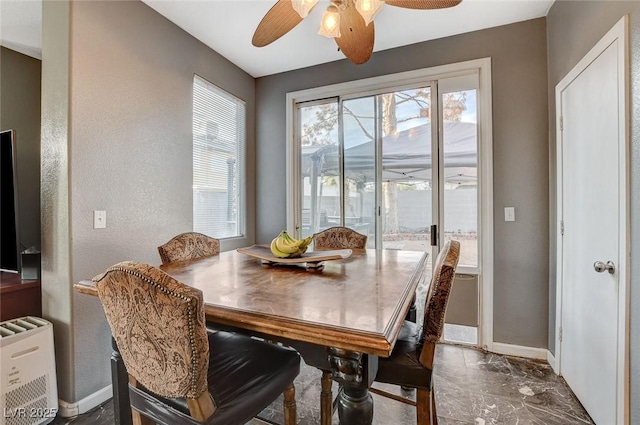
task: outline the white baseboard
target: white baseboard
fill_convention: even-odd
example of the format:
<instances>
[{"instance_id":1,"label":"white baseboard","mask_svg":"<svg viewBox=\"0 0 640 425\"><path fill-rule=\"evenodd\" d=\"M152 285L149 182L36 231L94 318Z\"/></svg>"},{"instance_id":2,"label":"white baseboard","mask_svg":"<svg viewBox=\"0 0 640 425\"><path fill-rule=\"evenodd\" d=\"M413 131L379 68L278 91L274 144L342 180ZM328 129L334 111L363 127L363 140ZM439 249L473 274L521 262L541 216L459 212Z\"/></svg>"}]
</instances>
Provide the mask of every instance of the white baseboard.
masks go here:
<instances>
[{"instance_id":1,"label":"white baseboard","mask_svg":"<svg viewBox=\"0 0 640 425\"><path fill-rule=\"evenodd\" d=\"M108 386L91 394L75 403L69 403L59 398L59 410L58 412L61 417L68 418L74 417L87 412L107 401L113 396L112 385L108 385Z\"/></svg>"},{"instance_id":2,"label":"white baseboard","mask_svg":"<svg viewBox=\"0 0 640 425\"><path fill-rule=\"evenodd\" d=\"M517 345L495 342L492 345L491 351L500 354L521 357L543 360L547 360L548 356L548 350L544 348L537 348Z\"/></svg>"},{"instance_id":3,"label":"white baseboard","mask_svg":"<svg viewBox=\"0 0 640 425\"><path fill-rule=\"evenodd\" d=\"M559 373L556 362L556 359L554 355L549 351L547 351L547 360L551 367L554 372L555 372L557 376Z\"/></svg>"}]
</instances>

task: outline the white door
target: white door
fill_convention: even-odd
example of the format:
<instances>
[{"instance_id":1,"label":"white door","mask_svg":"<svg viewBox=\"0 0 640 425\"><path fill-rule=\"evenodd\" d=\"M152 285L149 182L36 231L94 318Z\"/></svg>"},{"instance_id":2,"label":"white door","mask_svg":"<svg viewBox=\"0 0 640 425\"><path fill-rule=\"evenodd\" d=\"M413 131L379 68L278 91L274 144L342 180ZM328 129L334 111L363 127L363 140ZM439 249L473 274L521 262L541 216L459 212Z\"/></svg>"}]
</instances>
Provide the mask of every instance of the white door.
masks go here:
<instances>
[{"instance_id":1,"label":"white door","mask_svg":"<svg viewBox=\"0 0 640 425\"><path fill-rule=\"evenodd\" d=\"M569 75L570 79L559 84L557 94L560 117L559 160L561 164L560 197L564 234L560 246L561 299L560 336L560 372L596 423L604 425L624 423L618 411L620 369L625 364L619 360L620 338L625 336L620 331L620 291L624 289L624 255L621 251L621 229L625 228L625 156L625 102L620 97L625 84L624 72L620 72L623 39L615 38L599 45Z\"/></svg>"}]
</instances>

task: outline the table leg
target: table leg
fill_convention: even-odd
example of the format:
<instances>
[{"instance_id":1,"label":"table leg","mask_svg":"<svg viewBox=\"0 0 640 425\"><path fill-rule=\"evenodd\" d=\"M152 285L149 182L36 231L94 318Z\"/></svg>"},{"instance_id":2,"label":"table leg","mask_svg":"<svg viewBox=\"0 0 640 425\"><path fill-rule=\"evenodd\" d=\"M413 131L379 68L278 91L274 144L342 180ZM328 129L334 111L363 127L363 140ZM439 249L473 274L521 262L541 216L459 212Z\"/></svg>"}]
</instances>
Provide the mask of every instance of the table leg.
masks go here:
<instances>
[{"instance_id":1,"label":"table leg","mask_svg":"<svg viewBox=\"0 0 640 425\"><path fill-rule=\"evenodd\" d=\"M333 379L342 384L342 390L339 396L338 407L338 412L341 425L371 425L373 420L373 400L368 388L375 377L377 370L377 357L335 348L329 348L329 360L331 364Z\"/></svg>"},{"instance_id":2,"label":"table leg","mask_svg":"<svg viewBox=\"0 0 640 425\"><path fill-rule=\"evenodd\" d=\"M131 425L132 421L128 385L128 374L115 341L112 337L112 346L113 350L111 358L111 367L112 383L114 410L115 425Z\"/></svg>"}]
</instances>

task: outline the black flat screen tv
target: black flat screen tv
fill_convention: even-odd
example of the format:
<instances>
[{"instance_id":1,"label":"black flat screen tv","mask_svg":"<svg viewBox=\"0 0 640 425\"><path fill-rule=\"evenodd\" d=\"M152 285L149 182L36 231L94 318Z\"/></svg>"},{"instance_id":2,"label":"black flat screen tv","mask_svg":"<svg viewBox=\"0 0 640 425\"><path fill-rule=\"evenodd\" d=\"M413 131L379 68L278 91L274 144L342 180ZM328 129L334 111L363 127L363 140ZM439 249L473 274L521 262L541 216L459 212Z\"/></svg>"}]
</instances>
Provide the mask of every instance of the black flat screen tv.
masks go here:
<instances>
[{"instance_id":1,"label":"black flat screen tv","mask_svg":"<svg viewBox=\"0 0 640 425\"><path fill-rule=\"evenodd\" d=\"M0 201L1 205L0 212L0 270L19 273L20 269L20 251L18 217L17 189L15 143L15 132L12 130L0 131Z\"/></svg>"}]
</instances>

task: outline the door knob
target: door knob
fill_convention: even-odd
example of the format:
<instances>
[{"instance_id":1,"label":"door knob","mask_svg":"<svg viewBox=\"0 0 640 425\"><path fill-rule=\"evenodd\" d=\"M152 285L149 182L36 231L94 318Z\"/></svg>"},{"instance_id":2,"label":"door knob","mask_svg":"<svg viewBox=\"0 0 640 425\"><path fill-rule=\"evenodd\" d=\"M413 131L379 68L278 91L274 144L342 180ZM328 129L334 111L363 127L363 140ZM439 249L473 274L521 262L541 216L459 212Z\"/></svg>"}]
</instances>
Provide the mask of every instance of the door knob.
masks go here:
<instances>
[{"instance_id":1,"label":"door knob","mask_svg":"<svg viewBox=\"0 0 640 425\"><path fill-rule=\"evenodd\" d=\"M612 261L608 261L605 263L601 261L596 261L594 264L594 268L596 272L601 273L607 270L609 274L614 274L615 272L615 265Z\"/></svg>"}]
</instances>

